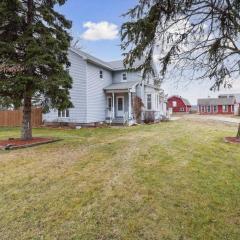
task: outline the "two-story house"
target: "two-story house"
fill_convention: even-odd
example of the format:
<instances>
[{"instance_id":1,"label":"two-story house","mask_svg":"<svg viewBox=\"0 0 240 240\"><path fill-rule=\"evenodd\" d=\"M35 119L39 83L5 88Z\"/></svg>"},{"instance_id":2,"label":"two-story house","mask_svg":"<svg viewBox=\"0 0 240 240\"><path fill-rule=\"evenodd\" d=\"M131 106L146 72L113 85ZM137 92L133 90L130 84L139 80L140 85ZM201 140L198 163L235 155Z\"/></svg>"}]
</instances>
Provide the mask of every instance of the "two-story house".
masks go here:
<instances>
[{"instance_id":1,"label":"two-story house","mask_svg":"<svg viewBox=\"0 0 240 240\"><path fill-rule=\"evenodd\" d=\"M73 81L72 89L70 91L71 100L74 106L74 108L61 111L54 109L43 116L45 123L57 123L61 122L74 124L77 125L88 125L101 122L126 123L130 124L135 123L133 107L135 95L141 98L144 106L143 111L145 112L149 111L153 112L156 120L160 119L167 114L166 105L166 101L164 91L154 84L154 78L149 78L143 81L141 71L127 71L122 61L105 62L97 58L78 49L70 48L69 51L69 61L71 62L71 66L69 70ZM140 63L136 63L135 67ZM142 114L142 118L144 118L144 114Z\"/></svg>"}]
</instances>

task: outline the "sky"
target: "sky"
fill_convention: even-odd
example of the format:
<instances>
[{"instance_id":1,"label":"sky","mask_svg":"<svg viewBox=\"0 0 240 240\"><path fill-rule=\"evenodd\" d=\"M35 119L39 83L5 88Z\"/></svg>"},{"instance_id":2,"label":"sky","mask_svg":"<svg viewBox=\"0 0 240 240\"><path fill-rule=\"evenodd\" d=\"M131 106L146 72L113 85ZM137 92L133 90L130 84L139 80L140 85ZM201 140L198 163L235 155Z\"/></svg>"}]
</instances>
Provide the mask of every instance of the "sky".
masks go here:
<instances>
[{"instance_id":1,"label":"sky","mask_svg":"<svg viewBox=\"0 0 240 240\"><path fill-rule=\"evenodd\" d=\"M110 61L122 59L122 52L120 48L120 41L119 30L123 22L127 20L126 18L122 17L122 14L126 13L129 9L135 6L138 1L136 0L68 0L65 5L57 8L59 12L65 15L67 19L71 20L73 25L71 31L71 33L75 40L79 40L78 44L82 50L87 52L105 61ZM240 83L237 82L233 83L233 88L229 90L220 89L220 92L213 92L209 90L212 84L209 80L199 82L197 81L189 81L186 76L186 79L181 80L174 78L175 79L169 78L164 80L162 87L169 96L178 95L188 99L194 106L197 102L197 98L216 97L221 93L240 93Z\"/></svg>"}]
</instances>

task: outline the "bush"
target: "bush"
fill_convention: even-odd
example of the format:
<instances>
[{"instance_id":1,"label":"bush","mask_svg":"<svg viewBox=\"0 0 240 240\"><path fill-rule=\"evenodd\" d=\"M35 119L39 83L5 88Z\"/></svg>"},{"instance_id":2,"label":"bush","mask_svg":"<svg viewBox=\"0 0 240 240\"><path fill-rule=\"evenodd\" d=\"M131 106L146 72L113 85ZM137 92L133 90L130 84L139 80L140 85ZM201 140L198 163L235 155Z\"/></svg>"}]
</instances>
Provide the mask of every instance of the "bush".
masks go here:
<instances>
[{"instance_id":1,"label":"bush","mask_svg":"<svg viewBox=\"0 0 240 240\"><path fill-rule=\"evenodd\" d=\"M133 103L133 107L134 117L138 123L142 121L141 120L142 109L144 106L144 105L141 98L137 96L135 96L134 99Z\"/></svg>"},{"instance_id":2,"label":"bush","mask_svg":"<svg viewBox=\"0 0 240 240\"><path fill-rule=\"evenodd\" d=\"M154 123L155 121L155 112L153 111L146 111L144 115L144 123L149 124L150 123Z\"/></svg>"}]
</instances>

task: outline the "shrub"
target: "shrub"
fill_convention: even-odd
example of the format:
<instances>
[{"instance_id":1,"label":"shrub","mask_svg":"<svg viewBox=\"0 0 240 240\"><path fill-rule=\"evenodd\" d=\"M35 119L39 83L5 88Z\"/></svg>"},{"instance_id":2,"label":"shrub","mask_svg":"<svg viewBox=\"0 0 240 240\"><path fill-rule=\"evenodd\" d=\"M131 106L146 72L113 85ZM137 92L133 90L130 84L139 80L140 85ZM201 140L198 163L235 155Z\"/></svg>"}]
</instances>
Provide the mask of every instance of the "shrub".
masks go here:
<instances>
[{"instance_id":1,"label":"shrub","mask_svg":"<svg viewBox=\"0 0 240 240\"><path fill-rule=\"evenodd\" d=\"M146 111L144 115L144 123L149 124L150 123L154 123L155 121L155 112L153 111Z\"/></svg>"},{"instance_id":2,"label":"shrub","mask_svg":"<svg viewBox=\"0 0 240 240\"><path fill-rule=\"evenodd\" d=\"M137 96L135 96L134 99L133 103L133 107L134 117L138 123L141 122L142 109L144 106L144 105L141 98Z\"/></svg>"}]
</instances>

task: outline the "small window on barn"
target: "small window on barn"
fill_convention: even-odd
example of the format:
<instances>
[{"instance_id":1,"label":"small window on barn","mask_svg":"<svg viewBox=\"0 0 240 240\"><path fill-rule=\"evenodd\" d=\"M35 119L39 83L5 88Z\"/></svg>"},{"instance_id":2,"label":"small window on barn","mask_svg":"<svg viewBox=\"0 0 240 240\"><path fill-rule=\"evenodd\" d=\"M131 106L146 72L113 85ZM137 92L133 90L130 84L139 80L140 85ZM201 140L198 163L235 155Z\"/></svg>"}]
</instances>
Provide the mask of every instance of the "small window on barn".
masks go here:
<instances>
[{"instance_id":1,"label":"small window on barn","mask_svg":"<svg viewBox=\"0 0 240 240\"><path fill-rule=\"evenodd\" d=\"M211 111L211 106L209 104L207 107L207 112L210 113Z\"/></svg>"},{"instance_id":2,"label":"small window on barn","mask_svg":"<svg viewBox=\"0 0 240 240\"><path fill-rule=\"evenodd\" d=\"M150 110L152 109L152 95L151 94L147 94L147 109Z\"/></svg>"},{"instance_id":3,"label":"small window on barn","mask_svg":"<svg viewBox=\"0 0 240 240\"><path fill-rule=\"evenodd\" d=\"M177 107L177 102L175 101L172 102L173 107Z\"/></svg>"},{"instance_id":4,"label":"small window on barn","mask_svg":"<svg viewBox=\"0 0 240 240\"><path fill-rule=\"evenodd\" d=\"M228 112L228 105L224 105L222 106L223 108L223 112Z\"/></svg>"},{"instance_id":5,"label":"small window on barn","mask_svg":"<svg viewBox=\"0 0 240 240\"><path fill-rule=\"evenodd\" d=\"M184 112L185 110L183 107L179 109L180 112Z\"/></svg>"},{"instance_id":6,"label":"small window on barn","mask_svg":"<svg viewBox=\"0 0 240 240\"><path fill-rule=\"evenodd\" d=\"M69 109L65 109L67 110L58 110L58 117L61 118L69 118L70 116Z\"/></svg>"},{"instance_id":7,"label":"small window on barn","mask_svg":"<svg viewBox=\"0 0 240 240\"><path fill-rule=\"evenodd\" d=\"M100 79L103 79L103 71L101 70L100 69L99 74Z\"/></svg>"}]
</instances>

